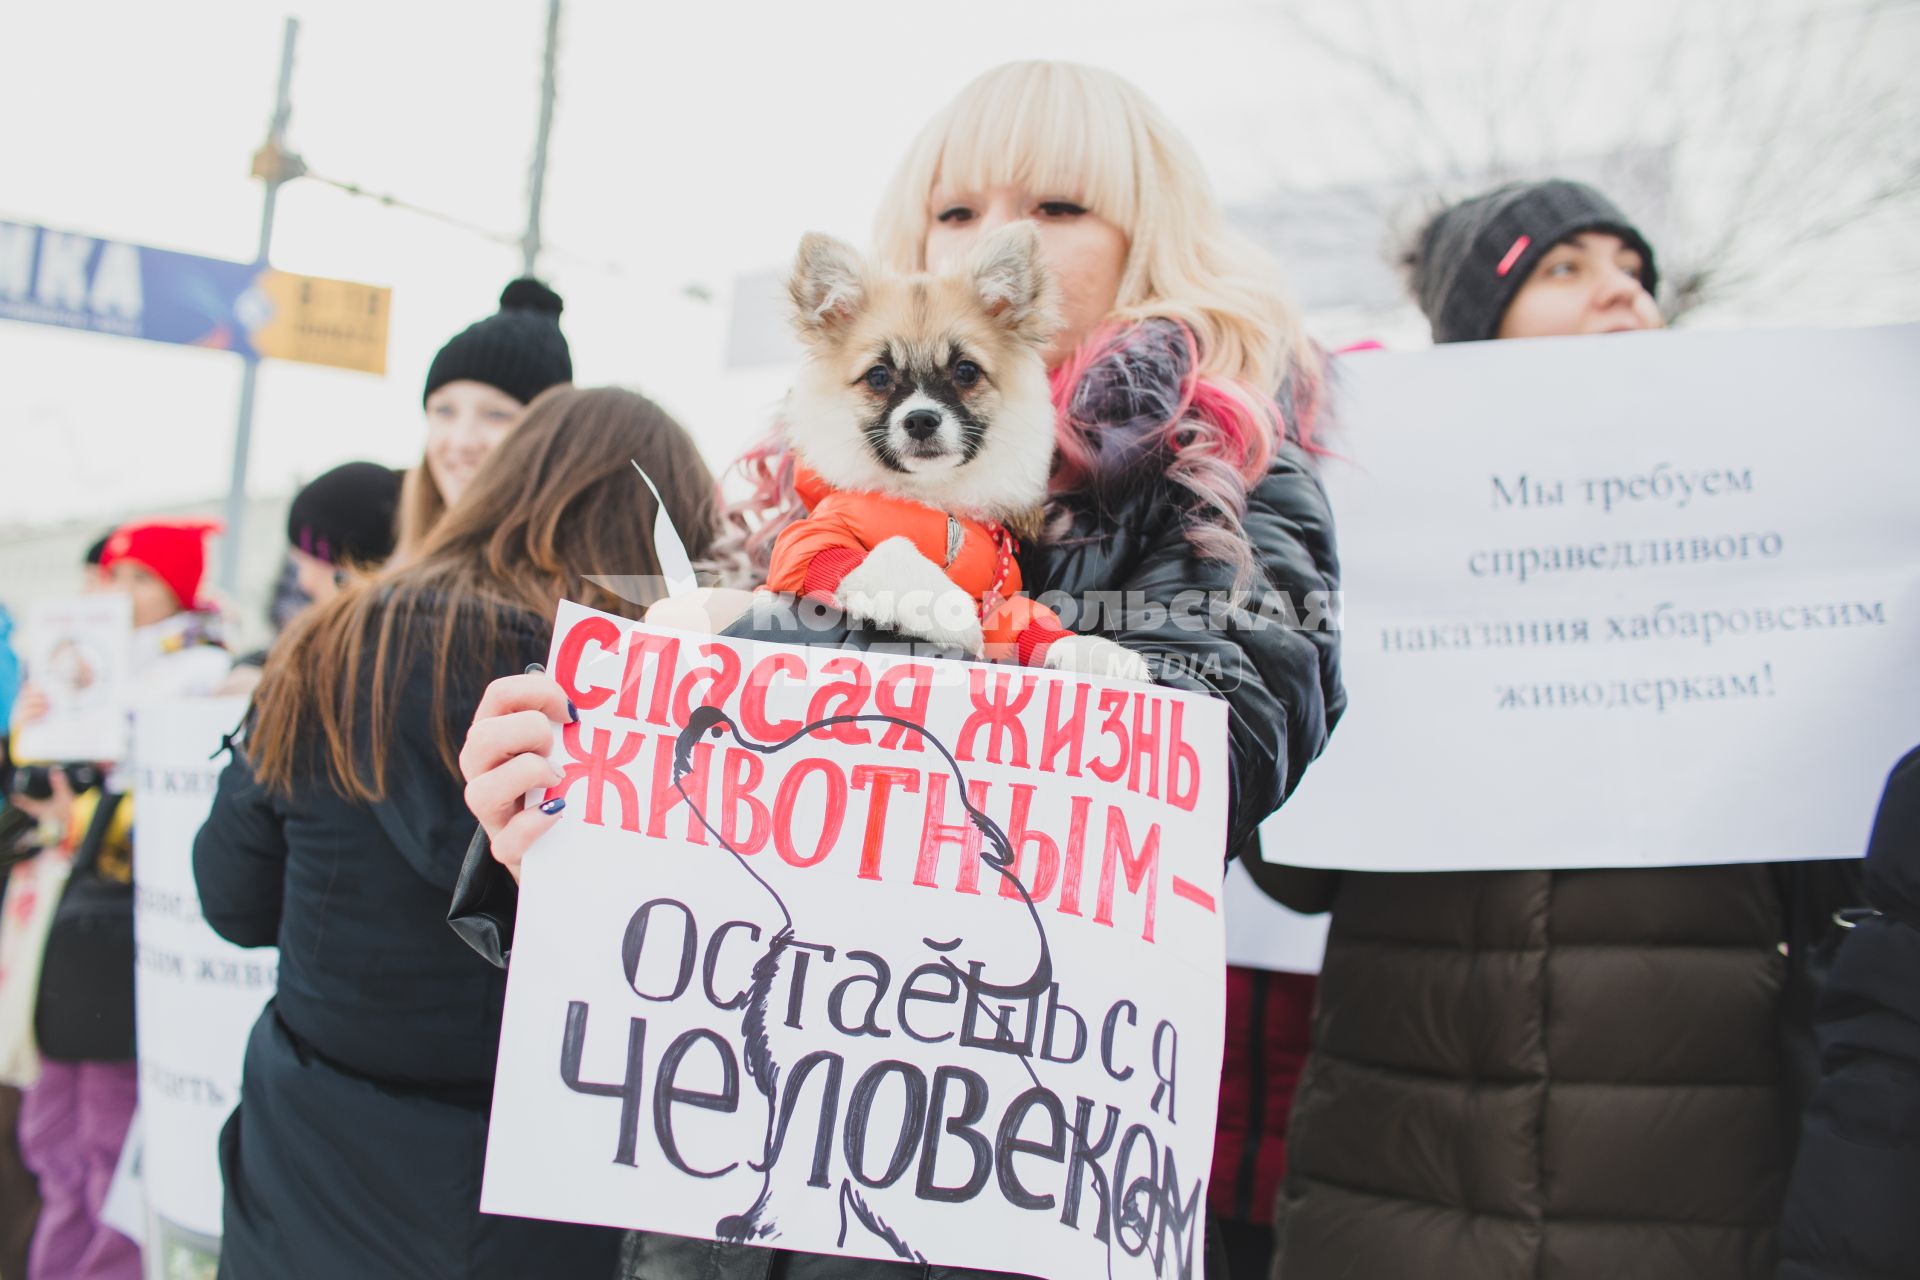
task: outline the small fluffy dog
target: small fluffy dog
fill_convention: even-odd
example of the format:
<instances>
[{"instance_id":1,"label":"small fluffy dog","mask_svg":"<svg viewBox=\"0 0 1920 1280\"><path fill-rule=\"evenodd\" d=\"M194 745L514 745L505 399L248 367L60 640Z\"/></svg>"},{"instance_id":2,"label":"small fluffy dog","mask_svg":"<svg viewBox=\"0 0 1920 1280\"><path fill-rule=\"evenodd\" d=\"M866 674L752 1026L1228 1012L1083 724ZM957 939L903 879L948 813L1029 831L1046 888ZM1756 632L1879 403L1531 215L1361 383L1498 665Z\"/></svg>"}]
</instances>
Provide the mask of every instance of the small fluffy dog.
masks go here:
<instances>
[{"instance_id":1,"label":"small fluffy dog","mask_svg":"<svg viewBox=\"0 0 1920 1280\"><path fill-rule=\"evenodd\" d=\"M766 588L828 600L854 618L968 653L1095 675L1151 680L1146 662L1110 640L1066 632L1050 609L1022 595L1013 531L1035 528L1045 498L1054 449L1053 409L1042 351L1057 328L1055 286L1042 265L1037 230L1020 222L988 234L955 270L902 276L875 270L849 245L814 233L801 242L789 284L794 325L808 352L782 417L785 437L799 464L797 487L809 515L781 531L775 543ZM670 608L648 617L675 626Z\"/></svg>"}]
</instances>

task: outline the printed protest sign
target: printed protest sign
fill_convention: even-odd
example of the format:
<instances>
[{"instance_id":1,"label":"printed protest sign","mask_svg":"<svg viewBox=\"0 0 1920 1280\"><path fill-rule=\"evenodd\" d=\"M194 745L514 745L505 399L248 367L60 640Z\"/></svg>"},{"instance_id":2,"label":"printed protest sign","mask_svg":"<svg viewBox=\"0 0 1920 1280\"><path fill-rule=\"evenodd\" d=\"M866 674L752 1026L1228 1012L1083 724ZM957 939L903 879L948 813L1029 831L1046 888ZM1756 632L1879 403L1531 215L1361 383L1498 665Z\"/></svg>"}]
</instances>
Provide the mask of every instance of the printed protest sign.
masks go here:
<instances>
[{"instance_id":1,"label":"printed protest sign","mask_svg":"<svg viewBox=\"0 0 1920 1280\"><path fill-rule=\"evenodd\" d=\"M104 762L121 760L126 753L131 693L128 678L132 639L132 601L124 592L102 593L36 602L26 608L23 637L26 678L46 696L49 706L45 717L19 726L11 747L16 761Z\"/></svg>"},{"instance_id":2,"label":"printed protest sign","mask_svg":"<svg viewBox=\"0 0 1920 1280\"><path fill-rule=\"evenodd\" d=\"M132 778L135 815L136 1007L146 1192L156 1223L157 1246L165 1256L208 1254L220 1233L223 1187L217 1160L218 1136L238 1098L246 1040L277 980L277 953L271 949L240 949L216 935L203 919L192 867L193 841L208 812L225 759L221 736L233 730L247 707L244 698L182 699L142 704L135 717Z\"/></svg>"},{"instance_id":3,"label":"printed protest sign","mask_svg":"<svg viewBox=\"0 0 1920 1280\"><path fill-rule=\"evenodd\" d=\"M1109 684L1028 669L759 644L653 629L567 603L560 611L550 665L583 717L564 729L565 811L524 864L482 1198L486 1212L617 1225L821 1253L907 1259L1050 1276L1197 1276L1221 1055L1223 963L1219 906L1227 792L1225 704L1149 685Z\"/></svg>"},{"instance_id":4,"label":"printed protest sign","mask_svg":"<svg viewBox=\"0 0 1920 1280\"><path fill-rule=\"evenodd\" d=\"M1693 864L1860 856L1885 773L1920 735L1920 430L1920 326L1833 332L1662 333L1465 344L1420 353L1347 357L1326 479L1340 535L1345 610L1343 664L1352 704L1324 754L1265 832L1264 857L1293 864L1388 871Z\"/></svg>"}]
</instances>

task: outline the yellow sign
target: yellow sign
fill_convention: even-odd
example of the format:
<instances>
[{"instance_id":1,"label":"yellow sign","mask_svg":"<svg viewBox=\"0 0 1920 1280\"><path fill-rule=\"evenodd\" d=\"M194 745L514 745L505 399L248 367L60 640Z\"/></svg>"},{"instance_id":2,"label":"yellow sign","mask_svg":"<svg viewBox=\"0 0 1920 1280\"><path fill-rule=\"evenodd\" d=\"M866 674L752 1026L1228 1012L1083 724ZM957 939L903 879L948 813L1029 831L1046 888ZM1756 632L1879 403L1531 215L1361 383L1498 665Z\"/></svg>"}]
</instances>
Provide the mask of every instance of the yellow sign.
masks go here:
<instances>
[{"instance_id":1,"label":"yellow sign","mask_svg":"<svg viewBox=\"0 0 1920 1280\"><path fill-rule=\"evenodd\" d=\"M267 269L256 279L256 286L272 308L268 320L250 331L249 342L257 355L379 374L385 373L391 289L354 282L307 276Z\"/></svg>"}]
</instances>

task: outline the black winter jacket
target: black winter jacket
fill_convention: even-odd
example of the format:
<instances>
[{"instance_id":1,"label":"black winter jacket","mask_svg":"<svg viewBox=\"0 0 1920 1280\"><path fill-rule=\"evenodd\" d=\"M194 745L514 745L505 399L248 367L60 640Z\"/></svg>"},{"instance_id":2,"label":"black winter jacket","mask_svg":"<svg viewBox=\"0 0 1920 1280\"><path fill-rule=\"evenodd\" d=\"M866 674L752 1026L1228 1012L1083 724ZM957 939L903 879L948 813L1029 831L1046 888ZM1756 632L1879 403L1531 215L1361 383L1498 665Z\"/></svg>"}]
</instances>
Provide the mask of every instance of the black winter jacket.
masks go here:
<instances>
[{"instance_id":1,"label":"black winter jacket","mask_svg":"<svg viewBox=\"0 0 1920 1280\"><path fill-rule=\"evenodd\" d=\"M221 1266L222 1280L332 1280L343 1275L432 1279L611 1274L620 1240L616 1230L482 1215L477 1207L506 976L477 956L442 923L472 825L459 780L448 770L435 744L430 645L414 645L391 708L395 738L386 750L386 800L366 806L339 794L316 769L304 770L290 798L267 792L239 751L222 774L210 815L194 843L195 874L206 917L218 933L243 946L279 945L279 988L253 1031L245 1059L241 1102L222 1133L220 1159L226 1189ZM443 720L458 743L494 670L455 656ZM547 656L549 620L511 614L513 670Z\"/></svg>"},{"instance_id":2,"label":"black winter jacket","mask_svg":"<svg viewBox=\"0 0 1920 1280\"><path fill-rule=\"evenodd\" d=\"M1327 1275L1468 1277L1484 1280L1762 1280L1773 1267L1772 1236L1788 1160L1779 1049L1782 907L1769 867L1748 865L1585 870L1338 874L1307 1066L1293 1101L1283 1192L1276 1206L1276 1280L1312 1280Z\"/></svg>"},{"instance_id":3,"label":"black winter jacket","mask_svg":"<svg viewBox=\"0 0 1920 1280\"><path fill-rule=\"evenodd\" d=\"M222 774L211 812L195 843L195 874L207 921L224 937L240 946L280 946L278 1014L295 1035L333 1062L369 1078L403 1083L485 1086L493 1079L505 980L500 970L480 962L442 923L474 819L464 805L462 782L446 769L437 748L432 717L431 652L415 654L391 711L397 737L386 757L386 799L370 806L347 800L318 775L304 778L291 799L269 793L238 751ZM456 742L461 740L491 672L460 673L443 712ZM520 665L546 659L551 623L524 617L517 626Z\"/></svg>"},{"instance_id":4,"label":"black winter jacket","mask_svg":"<svg viewBox=\"0 0 1920 1280\"><path fill-rule=\"evenodd\" d=\"M1781 1280L1891 1280L1920 1273L1920 1268L1920 1050L1920 748L1895 766L1876 817L1866 862L1867 896L1880 915L1860 923L1841 946L1816 1012L1825 1073L1807 1111L1779 1232Z\"/></svg>"}]
</instances>

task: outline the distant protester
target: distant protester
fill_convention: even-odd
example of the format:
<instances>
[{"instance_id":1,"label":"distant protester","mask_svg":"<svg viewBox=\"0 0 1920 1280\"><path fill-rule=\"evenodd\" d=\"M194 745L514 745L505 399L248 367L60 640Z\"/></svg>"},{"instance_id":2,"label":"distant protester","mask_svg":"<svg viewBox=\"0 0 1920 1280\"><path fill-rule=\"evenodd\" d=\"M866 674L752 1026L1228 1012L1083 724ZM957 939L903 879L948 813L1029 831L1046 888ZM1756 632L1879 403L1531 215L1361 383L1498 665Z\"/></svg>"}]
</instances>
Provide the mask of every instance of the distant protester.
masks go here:
<instances>
[{"instance_id":1,"label":"distant protester","mask_svg":"<svg viewBox=\"0 0 1920 1280\"><path fill-rule=\"evenodd\" d=\"M300 588L313 602L322 603L333 598L355 573L372 572L385 564L395 545L395 519L405 473L372 462L350 462L328 471L302 488L290 504L288 519L289 554L297 567Z\"/></svg>"},{"instance_id":2,"label":"distant protester","mask_svg":"<svg viewBox=\"0 0 1920 1280\"><path fill-rule=\"evenodd\" d=\"M35 1277L85 1277L89 1280L139 1280L140 1248L101 1220L102 1208L135 1109L137 1096L134 995L132 806L124 778L102 766L105 783L76 793L65 767L51 768L48 798L14 800L40 820L42 832L72 859L65 888L48 929L34 1009L34 1032L40 1059L40 1077L23 1096L19 1119L20 1153L37 1180L43 1206L30 1246L28 1274ZM201 596L208 535L220 529L215 520L145 520L120 527L101 543L97 569L88 565L88 590L125 592L132 600L131 684L134 702L207 694L226 675L229 661L218 641L216 612ZM30 670L14 713L16 725L44 717L49 707Z\"/></svg>"},{"instance_id":3,"label":"distant protester","mask_svg":"<svg viewBox=\"0 0 1920 1280\"><path fill-rule=\"evenodd\" d=\"M286 562L274 586L268 615L276 635L308 608L331 599L357 575L377 571L394 552L396 513L405 473L372 462L352 462L336 467L305 485L293 498L288 513ZM224 695L248 694L257 685L268 651L260 648L237 659L232 672L217 692Z\"/></svg>"},{"instance_id":4,"label":"distant protester","mask_svg":"<svg viewBox=\"0 0 1920 1280\"><path fill-rule=\"evenodd\" d=\"M469 326L442 346L430 366L422 395L428 435L422 462L407 473L400 501L397 531L399 557L409 560L444 512L458 502L493 449L519 423L528 405L546 389L573 381L570 347L558 324L565 305L559 295L540 281L521 277L502 291L499 312Z\"/></svg>"},{"instance_id":5,"label":"distant protester","mask_svg":"<svg viewBox=\"0 0 1920 1280\"><path fill-rule=\"evenodd\" d=\"M1782 869L1760 864L1608 869L1377 873L1287 870L1262 882L1289 907L1332 913L1308 1062L1293 1105L1286 1178L1276 1210L1276 1280L1430 1275L1500 1280L1767 1280L1792 1136L1782 1005L1789 906L1819 915L1807 892L1784 893ZM1645 331L1661 326L1653 246L1611 200L1578 182L1550 181L1503 187L1443 209L1422 228L1406 258L1413 290L1439 343ZM1541 430L1552 430L1554 399L1580 390L1558 385L1542 389ZM1499 794L1494 780L1475 803L1497 822Z\"/></svg>"}]
</instances>

